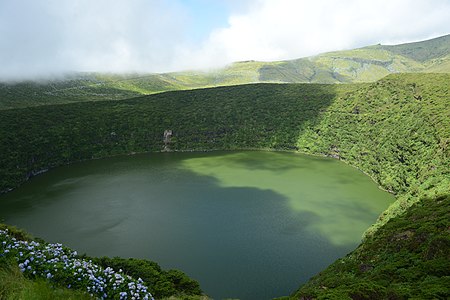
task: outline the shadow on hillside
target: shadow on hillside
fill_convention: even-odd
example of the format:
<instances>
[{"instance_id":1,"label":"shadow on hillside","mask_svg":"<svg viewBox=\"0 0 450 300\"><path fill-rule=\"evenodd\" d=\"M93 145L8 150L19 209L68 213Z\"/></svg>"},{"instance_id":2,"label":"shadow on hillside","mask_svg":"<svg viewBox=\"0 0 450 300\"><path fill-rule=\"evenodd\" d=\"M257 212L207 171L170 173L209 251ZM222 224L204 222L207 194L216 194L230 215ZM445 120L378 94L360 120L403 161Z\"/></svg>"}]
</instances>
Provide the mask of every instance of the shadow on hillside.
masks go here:
<instances>
[{"instance_id":1,"label":"shadow on hillside","mask_svg":"<svg viewBox=\"0 0 450 300\"><path fill-rule=\"evenodd\" d=\"M0 126L1 173L0 192L16 187L33 175L46 169L81 160L138 152L161 151L164 147L163 134L165 130L173 130L173 135L169 148L173 150L214 150L255 149L296 150L299 133L306 123L314 123L319 114L329 106L335 96L335 86L312 84L253 84L197 90L170 92L121 101L95 101L62 105L52 105L1 111Z\"/></svg>"},{"instance_id":2,"label":"shadow on hillside","mask_svg":"<svg viewBox=\"0 0 450 300\"><path fill-rule=\"evenodd\" d=\"M159 102L163 100L168 113L164 115L165 127L173 130L175 141L171 146L173 150L242 149L268 148L278 150L296 150L297 138L305 123L314 123L321 111L325 110L332 102L335 96L335 87L331 85L307 84L254 84L247 85L168 93L144 98L148 100L159 98Z\"/></svg>"}]
</instances>

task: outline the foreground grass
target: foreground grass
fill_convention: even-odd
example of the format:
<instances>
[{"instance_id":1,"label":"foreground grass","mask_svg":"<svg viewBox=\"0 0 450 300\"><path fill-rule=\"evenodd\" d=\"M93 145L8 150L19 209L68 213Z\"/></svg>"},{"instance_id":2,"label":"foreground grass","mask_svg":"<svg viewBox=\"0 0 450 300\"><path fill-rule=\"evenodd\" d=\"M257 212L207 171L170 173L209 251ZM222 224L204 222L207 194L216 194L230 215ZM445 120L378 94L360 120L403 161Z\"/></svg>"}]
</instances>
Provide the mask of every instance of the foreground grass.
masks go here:
<instances>
[{"instance_id":1,"label":"foreground grass","mask_svg":"<svg viewBox=\"0 0 450 300\"><path fill-rule=\"evenodd\" d=\"M95 299L84 292L58 287L43 279L32 280L25 277L17 265L18 264L14 261L0 263L0 299L5 300L42 300L55 299L59 300L72 299Z\"/></svg>"},{"instance_id":2,"label":"foreground grass","mask_svg":"<svg viewBox=\"0 0 450 300\"><path fill-rule=\"evenodd\" d=\"M20 270L16 262L11 261L7 263L3 262L0 266L0 300L47 300L51 299L58 300L89 300L96 299L85 292L71 289L63 288L51 283L44 279L34 279L34 280L26 278ZM210 300L209 296L201 295L176 295L168 297L156 298L163 300Z\"/></svg>"}]
</instances>

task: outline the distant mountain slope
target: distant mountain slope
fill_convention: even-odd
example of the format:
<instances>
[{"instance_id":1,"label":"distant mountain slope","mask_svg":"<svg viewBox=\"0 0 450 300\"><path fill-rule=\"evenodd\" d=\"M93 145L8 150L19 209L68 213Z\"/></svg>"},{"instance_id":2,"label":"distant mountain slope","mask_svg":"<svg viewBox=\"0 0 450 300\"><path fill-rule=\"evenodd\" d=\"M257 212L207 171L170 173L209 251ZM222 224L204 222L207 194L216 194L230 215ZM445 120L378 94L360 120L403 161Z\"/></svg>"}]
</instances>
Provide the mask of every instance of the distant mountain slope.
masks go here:
<instances>
[{"instance_id":1,"label":"distant mountain slope","mask_svg":"<svg viewBox=\"0 0 450 300\"><path fill-rule=\"evenodd\" d=\"M311 57L265 65L260 70L260 81L265 82L272 81L287 82L306 82L327 83L368 82L375 81L391 73L411 73L432 71L446 73L450 72L450 34L442 37L420 42L389 46L379 45L350 50L330 52Z\"/></svg>"},{"instance_id":2,"label":"distant mountain slope","mask_svg":"<svg viewBox=\"0 0 450 300\"><path fill-rule=\"evenodd\" d=\"M449 54L450 34L429 40L411 43L402 44L398 45L378 45L373 47L389 51L393 53L407 57L416 61L423 62L433 59L445 56Z\"/></svg>"},{"instance_id":3,"label":"distant mountain slope","mask_svg":"<svg viewBox=\"0 0 450 300\"><path fill-rule=\"evenodd\" d=\"M394 54L385 50L367 47L359 49L343 51L331 52L312 57L290 61L282 62L274 66L266 66L260 70L260 77L261 81L298 82L323 83L340 83L363 82L369 82L377 80L391 73L420 72L424 69L423 65L415 61L405 57Z\"/></svg>"},{"instance_id":4,"label":"distant mountain slope","mask_svg":"<svg viewBox=\"0 0 450 300\"><path fill-rule=\"evenodd\" d=\"M200 88L265 82L276 83L339 83L372 82L392 73L416 73L421 72L450 73L450 34L442 37L420 42L397 45L375 45L357 49L324 53L316 56L285 61L271 62L248 61L234 63L224 68L211 71L192 71L158 74L107 74L85 73L73 74L62 79L43 82L0 83L0 110L14 108L52 104L60 104L83 101L116 100L129 98L172 90L183 90Z\"/></svg>"}]
</instances>

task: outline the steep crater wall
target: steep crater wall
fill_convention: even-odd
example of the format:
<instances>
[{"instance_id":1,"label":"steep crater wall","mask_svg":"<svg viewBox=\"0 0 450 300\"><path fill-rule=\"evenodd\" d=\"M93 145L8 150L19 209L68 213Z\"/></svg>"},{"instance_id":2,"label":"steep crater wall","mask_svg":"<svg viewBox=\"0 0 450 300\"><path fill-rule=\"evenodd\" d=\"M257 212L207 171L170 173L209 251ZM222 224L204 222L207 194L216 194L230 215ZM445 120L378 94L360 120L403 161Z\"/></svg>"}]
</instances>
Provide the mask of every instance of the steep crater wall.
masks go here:
<instances>
[{"instance_id":1,"label":"steep crater wall","mask_svg":"<svg viewBox=\"0 0 450 300\"><path fill-rule=\"evenodd\" d=\"M50 168L77 161L129 153L162 151L165 147L164 133L167 129L172 131L169 148L173 151L256 148L263 148L296 150L296 143L301 124L314 119L331 104L335 96L335 87L330 85L292 85L258 84L240 86L167 93L120 101L109 101L42 106L0 111L0 172L1 176L0 190L5 191L18 186L30 177Z\"/></svg>"},{"instance_id":2,"label":"steep crater wall","mask_svg":"<svg viewBox=\"0 0 450 300\"><path fill-rule=\"evenodd\" d=\"M255 149L294 150L312 154L332 156L357 167L369 175L385 189L397 195L398 200L381 216L374 229L384 225L387 220L404 212L414 203L423 198L441 199L450 193L450 139L449 74L395 74L371 84L334 85L298 84L258 84L166 93L127 100L80 103L23 108L0 111L0 191L5 192L18 186L31 177L50 168L77 161L138 152L156 152L168 147L171 151ZM164 138L164 131L172 131L169 144ZM368 236L369 240L374 230L370 230Z\"/></svg>"}]
</instances>

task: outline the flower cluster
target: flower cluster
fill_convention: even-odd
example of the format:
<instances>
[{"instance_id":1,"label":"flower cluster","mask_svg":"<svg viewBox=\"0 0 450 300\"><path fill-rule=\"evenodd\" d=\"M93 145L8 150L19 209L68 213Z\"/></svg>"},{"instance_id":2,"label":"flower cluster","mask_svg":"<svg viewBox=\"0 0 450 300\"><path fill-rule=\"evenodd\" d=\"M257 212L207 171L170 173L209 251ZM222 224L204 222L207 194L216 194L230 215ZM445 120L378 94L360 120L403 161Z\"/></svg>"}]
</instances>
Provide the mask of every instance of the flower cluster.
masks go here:
<instances>
[{"instance_id":1,"label":"flower cluster","mask_svg":"<svg viewBox=\"0 0 450 300\"><path fill-rule=\"evenodd\" d=\"M77 256L77 252L64 247L60 244L54 244L40 243L33 241L25 241L19 240L9 235L7 228L6 230L0 230L0 257L14 257L18 263L20 270L28 277L43 277L49 280L69 288L80 289L87 291L91 295L103 299L154 299L141 279L135 280L129 276L123 274L122 270L116 272L109 267L105 269L89 261L81 259Z\"/></svg>"}]
</instances>

